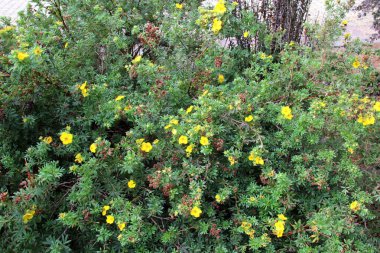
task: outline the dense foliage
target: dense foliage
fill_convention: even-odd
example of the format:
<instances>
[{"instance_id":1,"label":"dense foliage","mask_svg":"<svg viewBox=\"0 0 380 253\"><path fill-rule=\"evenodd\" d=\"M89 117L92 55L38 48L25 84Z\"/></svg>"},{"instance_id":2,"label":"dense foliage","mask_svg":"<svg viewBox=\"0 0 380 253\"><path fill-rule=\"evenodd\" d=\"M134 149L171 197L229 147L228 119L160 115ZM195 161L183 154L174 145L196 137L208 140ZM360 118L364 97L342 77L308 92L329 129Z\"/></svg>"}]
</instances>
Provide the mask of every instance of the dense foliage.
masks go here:
<instances>
[{"instance_id":1,"label":"dense foliage","mask_svg":"<svg viewBox=\"0 0 380 253\"><path fill-rule=\"evenodd\" d=\"M380 124L379 75L370 63L371 50L345 36L345 50L333 50L333 44L344 32L344 6L328 0L329 18L322 27L307 25L308 47L292 41L276 40L282 33L272 33L247 10L234 15L237 3L220 0L215 6L202 6L200 1L177 2L154 0L55 0L35 2L13 27L6 19L0 26L0 183L0 249L7 252L376 252L380 193L376 187L380 153ZM241 44L225 45L225 41L234 38L252 43L252 34L264 44L257 54ZM280 43L276 48L273 52L273 43Z\"/></svg>"}]
</instances>

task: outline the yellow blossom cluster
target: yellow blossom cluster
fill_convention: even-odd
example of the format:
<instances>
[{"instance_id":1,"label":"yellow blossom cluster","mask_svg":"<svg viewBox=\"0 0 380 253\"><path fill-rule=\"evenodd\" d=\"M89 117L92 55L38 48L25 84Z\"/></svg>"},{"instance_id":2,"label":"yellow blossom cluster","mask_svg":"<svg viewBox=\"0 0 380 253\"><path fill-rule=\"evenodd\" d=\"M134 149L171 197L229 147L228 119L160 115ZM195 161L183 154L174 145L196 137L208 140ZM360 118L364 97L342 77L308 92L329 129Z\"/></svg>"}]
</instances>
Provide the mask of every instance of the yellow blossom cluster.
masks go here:
<instances>
[{"instance_id":1,"label":"yellow blossom cluster","mask_svg":"<svg viewBox=\"0 0 380 253\"><path fill-rule=\"evenodd\" d=\"M259 55L259 56L261 60L272 59L272 55L266 55L265 53L261 52Z\"/></svg>"},{"instance_id":2,"label":"yellow blossom cluster","mask_svg":"<svg viewBox=\"0 0 380 253\"><path fill-rule=\"evenodd\" d=\"M14 26L6 26L1 29L0 30L0 35L1 35L13 30L14 28Z\"/></svg>"},{"instance_id":3,"label":"yellow blossom cluster","mask_svg":"<svg viewBox=\"0 0 380 253\"><path fill-rule=\"evenodd\" d=\"M197 24L203 27L204 27L208 25L210 19L212 19L211 29L214 33L216 35L219 33L222 28L224 22L220 19L227 11L225 0L218 0L213 9L211 10L206 9L202 7L198 8L201 15L199 19L197 20Z\"/></svg>"},{"instance_id":4,"label":"yellow blossom cluster","mask_svg":"<svg viewBox=\"0 0 380 253\"><path fill-rule=\"evenodd\" d=\"M231 166L232 166L236 163L236 159L232 156L230 156L228 157L228 161L229 161Z\"/></svg>"},{"instance_id":5,"label":"yellow blossom cluster","mask_svg":"<svg viewBox=\"0 0 380 253\"><path fill-rule=\"evenodd\" d=\"M360 114L358 117L357 122L363 124L363 126L366 126L375 124L375 118L373 114L371 113L370 113L363 115L364 114Z\"/></svg>"},{"instance_id":6,"label":"yellow blossom cluster","mask_svg":"<svg viewBox=\"0 0 380 253\"><path fill-rule=\"evenodd\" d=\"M107 213L110 209L110 206L108 205L104 205L102 209L102 216L106 216L106 223L111 225L112 224L115 222L115 217L111 214L107 215ZM126 222L123 222L119 221L118 223L117 221L117 226L120 231L122 231L124 230L126 226ZM121 233L118 237L119 241L121 238Z\"/></svg>"},{"instance_id":7,"label":"yellow blossom cluster","mask_svg":"<svg viewBox=\"0 0 380 253\"><path fill-rule=\"evenodd\" d=\"M262 157L257 155L254 151L251 151L249 156L248 159L253 162L253 165L264 165L264 161Z\"/></svg>"},{"instance_id":8,"label":"yellow blossom cluster","mask_svg":"<svg viewBox=\"0 0 380 253\"><path fill-rule=\"evenodd\" d=\"M248 222L243 221L241 225L241 226L243 229L245 233L246 234L251 238L255 237L254 236L255 231L256 230L252 229L252 224Z\"/></svg>"}]
</instances>

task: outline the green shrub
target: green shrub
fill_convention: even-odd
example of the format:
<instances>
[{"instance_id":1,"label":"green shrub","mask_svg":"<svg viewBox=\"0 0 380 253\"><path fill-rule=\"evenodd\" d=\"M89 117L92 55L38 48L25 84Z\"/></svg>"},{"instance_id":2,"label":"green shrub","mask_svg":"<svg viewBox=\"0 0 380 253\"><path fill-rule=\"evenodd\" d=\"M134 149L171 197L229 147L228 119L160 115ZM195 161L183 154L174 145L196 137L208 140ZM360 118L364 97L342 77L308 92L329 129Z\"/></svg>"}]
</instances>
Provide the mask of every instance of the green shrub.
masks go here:
<instances>
[{"instance_id":1,"label":"green shrub","mask_svg":"<svg viewBox=\"0 0 380 253\"><path fill-rule=\"evenodd\" d=\"M310 31L311 48L292 42L278 45L284 50L271 56L272 43L279 34L268 33L263 24L257 23L252 29L260 28L267 47L256 54L239 45L222 46L224 39L234 37L250 40L252 20L247 11L240 20L232 15L237 4L221 1L215 9L198 8L201 1L187 1L182 4L159 0L121 1L92 0L80 1L62 0L53 2L35 1L36 7L21 15L17 26L4 25L0 31L1 71L0 129L1 235L0 248L5 252L330 252L374 252L379 243L375 236L379 193L376 187L380 148L380 102L376 100L378 73L369 63L370 52L359 43L345 40L345 51L331 50L333 38L342 32L340 16L333 11L327 25ZM330 39L320 39L328 34Z\"/></svg>"}]
</instances>

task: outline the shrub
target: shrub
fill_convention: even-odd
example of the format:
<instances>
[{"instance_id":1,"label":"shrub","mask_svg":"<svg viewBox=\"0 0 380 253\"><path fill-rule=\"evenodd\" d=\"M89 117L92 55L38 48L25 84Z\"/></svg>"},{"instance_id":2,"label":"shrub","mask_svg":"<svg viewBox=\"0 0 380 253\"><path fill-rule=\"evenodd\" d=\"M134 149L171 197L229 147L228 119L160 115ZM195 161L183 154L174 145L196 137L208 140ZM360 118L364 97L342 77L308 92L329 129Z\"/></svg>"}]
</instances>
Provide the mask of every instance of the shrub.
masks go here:
<instances>
[{"instance_id":1,"label":"shrub","mask_svg":"<svg viewBox=\"0 0 380 253\"><path fill-rule=\"evenodd\" d=\"M376 252L376 207L379 194L375 187L378 177L375 173L379 160L379 121L380 102L376 99L378 74L369 63L368 50L358 43L346 40L345 51L333 51L330 44L318 44L322 35L342 33L340 15L332 15L329 26L313 29L314 48L292 42L280 45L283 50L271 55L271 42L278 35L262 30L268 46L255 54L242 45L223 47L224 38L240 37L250 40L250 18L234 19L232 13L237 4L219 1L217 7L199 8L199 0L176 3L169 1L111 1L99 0L77 1L62 0L49 2L34 1L36 5L21 16L17 26L4 26L1 30L1 62L0 139L1 198L0 207L1 248L6 252L120 252Z\"/></svg>"}]
</instances>

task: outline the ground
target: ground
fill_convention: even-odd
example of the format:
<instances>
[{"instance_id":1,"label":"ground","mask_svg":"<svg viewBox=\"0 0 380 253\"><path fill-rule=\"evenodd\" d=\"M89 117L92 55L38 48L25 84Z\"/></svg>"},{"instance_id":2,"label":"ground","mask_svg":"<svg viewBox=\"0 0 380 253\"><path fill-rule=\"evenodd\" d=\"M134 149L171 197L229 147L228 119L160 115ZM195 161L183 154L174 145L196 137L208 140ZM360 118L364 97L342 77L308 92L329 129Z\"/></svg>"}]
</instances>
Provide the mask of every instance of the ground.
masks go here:
<instances>
[{"instance_id":1,"label":"ground","mask_svg":"<svg viewBox=\"0 0 380 253\"><path fill-rule=\"evenodd\" d=\"M28 1L29 0L0 0L0 16L5 16L13 18L11 19L16 19L17 15L18 12L23 10L26 8Z\"/></svg>"}]
</instances>

